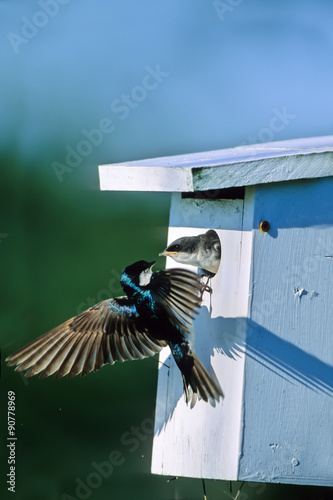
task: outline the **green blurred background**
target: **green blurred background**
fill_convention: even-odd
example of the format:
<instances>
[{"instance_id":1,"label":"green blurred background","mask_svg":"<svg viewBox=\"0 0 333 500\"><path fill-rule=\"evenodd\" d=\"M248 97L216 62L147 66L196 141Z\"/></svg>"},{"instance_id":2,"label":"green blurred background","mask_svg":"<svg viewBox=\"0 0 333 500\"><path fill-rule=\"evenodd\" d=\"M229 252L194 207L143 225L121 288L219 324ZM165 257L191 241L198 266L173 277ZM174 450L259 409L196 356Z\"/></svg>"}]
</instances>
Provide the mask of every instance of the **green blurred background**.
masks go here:
<instances>
[{"instance_id":1,"label":"green blurred background","mask_svg":"<svg viewBox=\"0 0 333 500\"><path fill-rule=\"evenodd\" d=\"M225 148L250 143L332 134L332 28L333 6L330 1L243 1L207 2L192 0L99 2L67 0L21 1L0 3L1 66L0 171L1 340L2 360L21 346L98 301L121 294L119 279L122 268L138 259L154 260L166 244L170 195L164 194L99 192L97 165L136 159ZM183 478L173 481L150 474L152 439L151 425L156 393L157 361L150 359L106 367L85 378L54 380L25 379L2 363L1 394L2 441L1 446L1 498L10 498L3 476L8 473L6 439L6 403L8 390L16 393L16 497L24 500L86 498L99 499L203 499L202 481ZM237 499L326 499L333 493L325 488L246 484ZM80 150L80 141L86 140L85 131L96 129L105 117L112 121L113 129L87 151ZM231 494L228 482L206 481L208 500L234 498L239 484L235 484ZM164 75L155 87L144 93L140 90L148 71L159 69ZM115 469L96 476L96 467L118 450ZM269 126L276 110L292 115L278 132ZM76 167L65 159L69 151L80 152ZM163 268L164 260L159 258L156 268Z\"/></svg>"}]
</instances>

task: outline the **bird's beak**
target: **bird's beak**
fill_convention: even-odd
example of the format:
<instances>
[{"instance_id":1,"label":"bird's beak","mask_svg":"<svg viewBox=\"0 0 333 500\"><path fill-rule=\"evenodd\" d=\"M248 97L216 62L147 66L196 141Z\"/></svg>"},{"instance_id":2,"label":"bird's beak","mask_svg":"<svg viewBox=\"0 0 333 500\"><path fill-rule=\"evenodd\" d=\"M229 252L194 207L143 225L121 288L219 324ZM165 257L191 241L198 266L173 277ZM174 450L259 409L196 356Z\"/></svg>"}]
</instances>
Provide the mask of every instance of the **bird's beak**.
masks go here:
<instances>
[{"instance_id":1,"label":"bird's beak","mask_svg":"<svg viewBox=\"0 0 333 500\"><path fill-rule=\"evenodd\" d=\"M163 251L163 252L158 255L161 256L166 256L175 255L179 252L173 251Z\"/></svg>"},{"instance_id":2,"label":"bird's beak","mask_svg":"<svg viewBox=\"0 0 333 500\"><path fill-rule=\"evenodd\" d=\"M151 269L156 263L156 261L153 261L149 263L149 265L148 269Z\"/></svg>"}]
</instances>

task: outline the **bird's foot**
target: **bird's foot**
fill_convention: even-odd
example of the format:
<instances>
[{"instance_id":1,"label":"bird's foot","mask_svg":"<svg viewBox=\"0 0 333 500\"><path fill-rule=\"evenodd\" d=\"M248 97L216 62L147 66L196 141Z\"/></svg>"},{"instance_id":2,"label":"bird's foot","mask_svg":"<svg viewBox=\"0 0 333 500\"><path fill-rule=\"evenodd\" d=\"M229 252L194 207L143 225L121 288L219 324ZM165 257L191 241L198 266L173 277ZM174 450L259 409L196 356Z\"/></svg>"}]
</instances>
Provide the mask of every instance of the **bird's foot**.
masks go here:
<instances>
[{"instance_id":1,"label":"bird's foot","mask_svg":"<svg viewBox=\"0 0 333 500\"><path fill-rule=\"evenodd\" d=\"M213 290L212 289L208 284L210 280L210 278L208 278L206 282L202 284L201 293L201 298L200 296L201 300L205 291L206 291L210 294L212 294Z\"/></svg>"}]
</instances>

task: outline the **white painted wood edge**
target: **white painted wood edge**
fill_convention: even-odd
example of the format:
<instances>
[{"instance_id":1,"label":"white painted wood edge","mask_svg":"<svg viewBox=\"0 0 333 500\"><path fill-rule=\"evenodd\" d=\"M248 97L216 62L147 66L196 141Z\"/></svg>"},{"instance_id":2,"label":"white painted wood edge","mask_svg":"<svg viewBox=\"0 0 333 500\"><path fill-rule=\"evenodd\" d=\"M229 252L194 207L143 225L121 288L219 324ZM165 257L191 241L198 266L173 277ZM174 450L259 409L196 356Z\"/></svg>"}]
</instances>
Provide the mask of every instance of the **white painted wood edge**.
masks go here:
<instances>
[{"instance_id":1,"label":"white painted wood edge","mask_svg":"<svg viewBox=\"0 0 333 500\"><path fill-rule=\"evenodd\" d=\"M219 189L238 186L248 186L262 183L287 181L299 179L333 176L333 136L327 136L270 143L250 145L227 149L134 161L117 164L103 165L99 167L100 183L101 190L122 191L193 192L198 190Z\"/></svg>"},{"instance_id":2,"label":"white painted wood edge","mask_svg":"<svg viewBox=\"0 0 333 500\"><path fill-rule=\"evenodd\" d=\"M213 295L205 294L202 307L194 325L197 336L195 343L196 353L209 370L213 369L227 397L214 408L201 401L192 409L186 406L182 393L181 377L175 363L169 358L170 352L168 348L161 352L159 370L154 438L151 471L156 474L219 479L238 480L239 459L243 436L243 402L246 320L249 304L249 281L252 251L252 234L254 190L249 188L246 195L247 209L243 217L241 200L220 200L212 204L211 200L200 200L200 206L188 199L182 199L179 194L173 194L169 228L168 243L182 235L190 236L201 233L208 228L214 227L222 240L224 265L212 286L214 290ZM167 267L186 267L167 258ZM214 345L213 356L211 350Z\"/></svg>"},{"instance_id":3,"label":"white painted wood edge","mask_svg":"<svg viewBox=\"0 0 333 500\"><path fill-rule=\"evenodd\" d=\"M193 186L191 169L186 169L174 167L167 170L163 167L153 166L149 167L141 166L104 165L99 167L100 185L100 190L123 191L143 191L172 192L193 191Z\"/></svg>"}]
</instances>

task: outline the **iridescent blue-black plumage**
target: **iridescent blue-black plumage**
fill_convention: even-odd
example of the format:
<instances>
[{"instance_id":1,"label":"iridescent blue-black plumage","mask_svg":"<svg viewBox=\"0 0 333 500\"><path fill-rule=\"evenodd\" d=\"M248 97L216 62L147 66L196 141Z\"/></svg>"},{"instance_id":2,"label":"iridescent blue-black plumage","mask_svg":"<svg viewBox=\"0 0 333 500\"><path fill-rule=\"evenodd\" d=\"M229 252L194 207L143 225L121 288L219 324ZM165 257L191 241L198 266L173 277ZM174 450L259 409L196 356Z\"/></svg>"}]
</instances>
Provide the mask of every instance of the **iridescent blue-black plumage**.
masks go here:
<instances>
[{"instance_id":1,"label":"iridescent blue-black plumage","mask_svg":"<svg viewBox=\"0 0 333 500\"><path fill-rule=\"evenodd\" d=\"M191 332L193 315L201 304L201 290L200 277L190 271L179 269L151 272L154 262L138 261L125 269L121 277L121 284L126 296L108 299L94 306L37 339L7 358L8 365L17 365L16 370L21 371L28 370L24 375L29 376L41 373L40 377L44 378L54 373L56 379L66 375L70 378L78 374L85 375L92 371L97 371L105 364L112 364L116 361L139 359L154 355L168 344L182 374L186 399L194 404L197 397L201 398L214 404L223 394L218 382L214 381L192 351L187 339Z\"/></svg>"}]
</instances>

